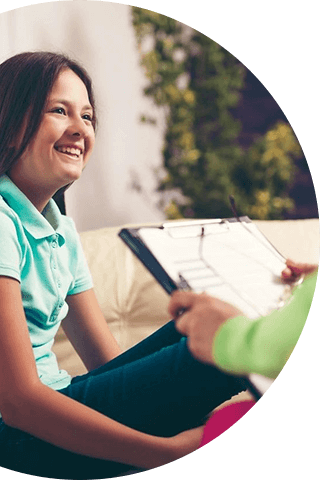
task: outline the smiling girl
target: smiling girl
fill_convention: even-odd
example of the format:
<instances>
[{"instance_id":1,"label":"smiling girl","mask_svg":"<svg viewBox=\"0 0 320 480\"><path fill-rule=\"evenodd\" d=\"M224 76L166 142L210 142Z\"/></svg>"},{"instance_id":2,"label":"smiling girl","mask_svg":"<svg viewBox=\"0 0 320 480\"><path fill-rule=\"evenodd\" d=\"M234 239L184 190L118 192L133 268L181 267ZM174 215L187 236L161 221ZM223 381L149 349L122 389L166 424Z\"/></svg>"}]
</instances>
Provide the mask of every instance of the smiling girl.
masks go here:
<instances>
[{"instance_id":1,"label":"smiling girl","mask_svg":"<svg viewBox=\"0 0 320 480\"><path fill-rule=\"evenodd\" d=\"M242 389L241 381L225 374L214 367L203 365L192 357L186 345L186 339L175 330L174 323L170 322L149 338L122 354L105 321L95 296L91 278L73 222L61 214L52 197L59 189L64 188L79 178L91 155L95 139L96 111L90 78L82 67L65 56L47 52L18 54L0 65L0 404L0 465L21 472L45 477L83 479L112 477L136 469L148 469L167 463L191 452L198 447L203 430L203 418L218 405ZM51 348L60 323L88 370L87 374L73 378L59 367Z\"/></svg>"}]
</instances>

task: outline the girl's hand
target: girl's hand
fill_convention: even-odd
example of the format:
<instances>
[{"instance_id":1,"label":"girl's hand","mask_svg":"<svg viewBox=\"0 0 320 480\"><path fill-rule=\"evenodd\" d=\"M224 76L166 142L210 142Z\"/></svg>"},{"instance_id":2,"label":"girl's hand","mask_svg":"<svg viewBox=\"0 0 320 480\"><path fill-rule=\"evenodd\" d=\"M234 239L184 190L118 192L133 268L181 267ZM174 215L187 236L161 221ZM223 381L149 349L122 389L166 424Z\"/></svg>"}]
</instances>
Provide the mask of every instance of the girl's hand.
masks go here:
<instances>
[{"instance_id":1,"label":"girl's hand","mask_svg":"<svg viewBox=\"0 0 320 480\"><path fill-rule=\"evenodd\" d=\"M174 460L180 458L198 449L200 445L204 431L205 425L204 425L188 430L181 433L169 439L173 445L173 450L175 458L171 459Z\"/></svg>"}]
</instances>

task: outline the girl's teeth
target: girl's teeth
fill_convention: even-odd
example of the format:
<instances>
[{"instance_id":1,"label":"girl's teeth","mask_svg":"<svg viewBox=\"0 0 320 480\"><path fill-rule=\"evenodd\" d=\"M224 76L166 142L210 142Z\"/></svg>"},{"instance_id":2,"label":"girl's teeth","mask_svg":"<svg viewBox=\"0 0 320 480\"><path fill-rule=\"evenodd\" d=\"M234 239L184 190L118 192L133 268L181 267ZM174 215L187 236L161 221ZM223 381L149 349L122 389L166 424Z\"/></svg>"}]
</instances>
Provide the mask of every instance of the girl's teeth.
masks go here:
<instances>
[{"instance_id":1,"label":"girl's teeth","mask_svg":"<svg viewBox=\"0 0 320 480\"><path fill-rule=\"evenodd\" d=\"M81 153L82 152L78 149L74 148L66 148L60 147L59 149L59 146L57 150L61 152L62 153L70 153L70 154L79 156Z\"/></svg>"}]
</instances>

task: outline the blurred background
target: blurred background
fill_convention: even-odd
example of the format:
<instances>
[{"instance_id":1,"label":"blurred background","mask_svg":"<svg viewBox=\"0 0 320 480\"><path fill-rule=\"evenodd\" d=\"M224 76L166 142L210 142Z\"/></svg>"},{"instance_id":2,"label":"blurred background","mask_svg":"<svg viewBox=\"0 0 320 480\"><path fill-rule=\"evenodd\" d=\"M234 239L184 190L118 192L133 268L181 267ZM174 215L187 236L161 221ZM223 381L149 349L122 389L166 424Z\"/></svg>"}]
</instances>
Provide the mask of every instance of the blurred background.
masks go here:
<instances>
[{"instance_id":1,"label":"blurred background","mask_svg":"<svg viewBox=\"0 0 320 480\"><path fill-rule=\"evenodd\" d=\"M23 7L0 15L0 62L17 53L29 50L47 50L66 53L84 65L93 79L98 109L98 128L95 151L81 178L58 200L60 208L74 218L79 231L131 223L161 221L166 218L200 218L233 216L228 195L235 198L238 213L256 219L313 218L319 215L311 176L303 152L285 115L272 97L255 76L219 44L189 27L165 16L140 8L104 2L78 0L71 2L60 1Z\"/></svg>"}]
</instances>

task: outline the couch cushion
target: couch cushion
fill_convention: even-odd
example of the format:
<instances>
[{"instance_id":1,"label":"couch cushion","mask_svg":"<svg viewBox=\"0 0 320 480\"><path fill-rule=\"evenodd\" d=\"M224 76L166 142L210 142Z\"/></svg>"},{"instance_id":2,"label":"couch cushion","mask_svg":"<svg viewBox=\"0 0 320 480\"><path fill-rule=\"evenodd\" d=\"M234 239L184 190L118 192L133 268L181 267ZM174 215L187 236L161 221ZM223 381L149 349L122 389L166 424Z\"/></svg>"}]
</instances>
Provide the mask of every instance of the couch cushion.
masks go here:
<instances>
[{"instance_id":1,"label":"couch cushion","mask_svg":"<svg viewBox=\"0 0 320 480\"><path fill-rule=\"evenodd\" d=\"M169 297L152 276L118 236L119 227L111 227L81 234L81 239L92 275L96 294L104 315L117 340L124 349L136 343L146 336L150 334L170 319L167 310Z\"/></svg>"}]
</instances>

